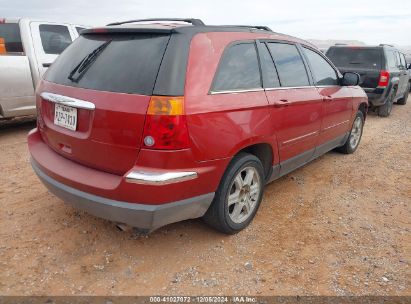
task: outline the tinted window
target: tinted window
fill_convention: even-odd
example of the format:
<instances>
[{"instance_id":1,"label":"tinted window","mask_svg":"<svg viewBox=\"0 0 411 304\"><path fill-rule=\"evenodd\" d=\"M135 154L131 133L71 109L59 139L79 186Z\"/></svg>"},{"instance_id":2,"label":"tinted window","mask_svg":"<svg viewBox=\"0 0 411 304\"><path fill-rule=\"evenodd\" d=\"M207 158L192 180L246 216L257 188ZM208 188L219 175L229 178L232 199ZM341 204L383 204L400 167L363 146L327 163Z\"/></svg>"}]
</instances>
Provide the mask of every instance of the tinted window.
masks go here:
<instances>
[{"instance_id":1,"label":"tinted window","mask_svg":"<svg viewBox=\"0 0 411 304\"><path fill-rule=\"evenodd\" d=\"M278 43L268 43L269 49L273 56L278 73L281 84L281 86L290 87L306 86L309 85L309 81L303 61L295 45Z\"/></svg>"},{"instance_id":2,"label":"tinted window","mask_svg":"<svg viewBox=\"0 0 411 304\"><path fill-rule=\"evenodd\" d=\"M20 33L19 25L16 23L2 23L4 24L0 24L0 38L3 38L5 43L6 52L11 53L22 53L24 52L22 43Z\"/></svg>"},{"instance_id":3,"label":"tinted window","mask_svg":"<svg viewBox=\"0 0 411 304\"><path fill-rule=\"evenodd\" d=\"M389 68L396 68L397 66L397 59L395 54L394 51L387 51L387 64Z\"/></svg>"},{"instance_id":4,"label":"tinted window","mask_svg":"<svg viewBox=\"0 0 411 304\"><path fill-rule=\"evenodd\" d=\"M275 88L280 86L280 84L276 69L274 63L270 54L265 44L261 44L260 53L260 58L262 69L263 78L264 82L264 86L267 88Z\"/></svg>"},{"instance_id":5,"label":"tinted window","mask_svg":"<svg viewBox=\"0 0 411 304\"><path fill-rule=\"evenodd\" d=\"M81 31L87 28L81 27L76 27L76 30L79 35Z\"/></svg>"},{"instance_id":6,"label":"tinted window","mask_svg":"<svg viewBox=\"0 0 411 304\"><path fill-rule=\"evenodd\" d=\"M406 69L406 62L404 54L400 54L400 58L402 67L405 67Z\"/></svg>"},{"instance_id":7,"label":"tinted window","mask_svg":"<svg viewBox=\"0 0 411 304\"><path fill-rule=\"evenodd\" d=\"M168 35L147 35L143 34L139 35L97 35L82 35L71 44L64 53L60 55L50 68L46 74L46 80L56 83L72 86L105 91L141 94L144 95L151 95L162 58L166 48L169 37ZM88 67L76 83L68 79L69 75L82 60L97 48L109 40L112 40Z\"/></svg>"},{"instance_id":8,"label":"tinted window","mask_svg":"<svg viewBox=\"0 0 411 304\"><path fill-rule=\"evenodd\" d=\"M68 27L61 25L53 25L43 24L39 26L40 33L43 49L46 54L61 54L68 45L72 42Z\"/></svg>"},{"instance_id":9,"label":"tinted window","mask_svg":"<svg viewBox=\"0 0 411 304\"><path fill-rule=\"evenodd\" d=\"M333 62L335 66L340 67L344 67L376 69L380 70L382 63L382 49L374 49L358 47L331 47L326 54L329 59Z\"/></svg>"},{"instance_id":10,"label":"tinted window","mask_svg":"<svg viewBox=\"0 0 411 304\"><path fill-rule=\"evenodd\" d=\"M336 72L332 66L320 55L310 49L304 48L304 51L307 57L310 64L311 69L317 85L338 85L338 80Z\"/></svg>"},{"instance_id":11,"label":"tinted window","mask_svg":"<svg viewBox=\"0 0 411 304\"><path fill-rule=\"evenodd\" d=\"M214 81L213 91L231 90L252 89L261 87L260 73L259 69L256 49L254 44L249 43L247 44L238 44L230 47L224 54Z\"/></svg>"},{"instance_id":12,"label":"tinted window","mask_svg":"<svg viewBox=\"0 0 411 304\"><path fill-rule=\"evenodd\" d=\"M397 52L395 52L396 57L397 61L397 66L398 68L401 64L400 54Z\"/></svg>"}]
</instances>

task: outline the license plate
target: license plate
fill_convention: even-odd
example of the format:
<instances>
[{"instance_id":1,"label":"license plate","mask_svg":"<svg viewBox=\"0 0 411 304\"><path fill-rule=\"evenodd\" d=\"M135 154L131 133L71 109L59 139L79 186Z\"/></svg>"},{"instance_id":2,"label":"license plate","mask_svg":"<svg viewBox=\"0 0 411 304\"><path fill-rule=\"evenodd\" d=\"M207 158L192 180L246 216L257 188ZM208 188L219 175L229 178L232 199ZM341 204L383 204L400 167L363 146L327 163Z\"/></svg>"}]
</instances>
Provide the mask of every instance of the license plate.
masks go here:
<instances>
[{"instance_id":1,"label":"license plate","mask_svg":"<svg viewBox=\"0 0 411 304\"><path fill-rule=\"evenodd\" d=\"M74 131L76 130L77 122L77 109L72 107L67 106L58 104L55 104L54 124Z\"/></svg>"}]
</instances>

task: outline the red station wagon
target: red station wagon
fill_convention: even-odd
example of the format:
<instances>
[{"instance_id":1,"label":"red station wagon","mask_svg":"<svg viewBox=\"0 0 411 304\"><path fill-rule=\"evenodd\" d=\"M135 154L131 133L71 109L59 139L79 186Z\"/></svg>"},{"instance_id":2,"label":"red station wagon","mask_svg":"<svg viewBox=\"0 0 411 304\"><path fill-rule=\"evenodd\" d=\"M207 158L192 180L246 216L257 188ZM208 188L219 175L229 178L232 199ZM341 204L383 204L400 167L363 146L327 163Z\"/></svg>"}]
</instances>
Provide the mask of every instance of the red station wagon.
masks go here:
<instances>
[{"instance_id":1,"label":"red station wagon","mask_svg":"<svg viewBox=\"0 0 411 304\"><path fill-rule=\"evenodd\" d=\"M359 144L368 107L366 93L358 86L359 76L354 73L341 74L319 50L306 41L274 32L263 26L207 26L198 19L151 19L129 21L82 31L81 36L70 45L50 68L37 90L38 127L29 133L28 140L32 166L39 177L52 193L71 205L100 217L149 231L177 221L201 217L213 227L225 233L235 233L246 227L252 220L261 202L265 185L335 148L347 154L355 151Z\"/></svg>"}]
</instances>

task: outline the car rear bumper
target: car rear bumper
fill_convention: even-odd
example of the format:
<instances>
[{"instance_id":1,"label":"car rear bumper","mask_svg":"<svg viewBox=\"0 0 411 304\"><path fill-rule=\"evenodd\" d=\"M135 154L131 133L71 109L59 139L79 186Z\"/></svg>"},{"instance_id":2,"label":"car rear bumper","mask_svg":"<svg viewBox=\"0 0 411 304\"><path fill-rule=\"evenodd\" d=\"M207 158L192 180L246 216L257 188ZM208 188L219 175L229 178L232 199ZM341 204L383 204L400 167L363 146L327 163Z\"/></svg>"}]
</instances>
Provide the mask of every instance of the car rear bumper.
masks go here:
<instances>
[{"instance_id":1,"label":"car rear bumper","mask_svg":"<svg viewBox=\"0 0 411 304\"><path fill-rule=\"evenodd\" d=\"M388 94L389 90L386 88L363 88L367 95L369 103L374 106L380 106L385 104Z\"/></svg>"},{"instance_id":2,"label":"car rear bumper","mask_svg":"<svg viewBox=\"0 0 411 304\"><path fill-rule=\"evenodd\" d=\"M152 231L162 226L178 221L204 216L214 197L214 190L213 180L219 181L220 166L201 163L201 167L190 167L179 170L166 169L162 170L151 168L135 166L123 176L108 173L84 166L59 155L44 142L38 129L34 129L29 133L28 142L32 165L34 170L41 180L51 192L68 204L76 208L84 210L98 217L125 224L145 230Z\"/></svg>"},{"instance_id":3,"label":"car rear bumper","mask_svg":"<svg viewBox=\"0 0 411 304\"><path fill-rule=\"evenodd\" d=\"M159 205L149 205L123 202L101 197L72 188L57 181L46 174L40 169L35 160L31 159L32 166L35 172L46 187L55 195L72 207L83 210L95 216L115 222L122 223L148 231L152 231L165 225L183 220L200 217L204 215L211 203L214 197L214 193L207 194L175 202Z\"/></svg>"}]
</instances>

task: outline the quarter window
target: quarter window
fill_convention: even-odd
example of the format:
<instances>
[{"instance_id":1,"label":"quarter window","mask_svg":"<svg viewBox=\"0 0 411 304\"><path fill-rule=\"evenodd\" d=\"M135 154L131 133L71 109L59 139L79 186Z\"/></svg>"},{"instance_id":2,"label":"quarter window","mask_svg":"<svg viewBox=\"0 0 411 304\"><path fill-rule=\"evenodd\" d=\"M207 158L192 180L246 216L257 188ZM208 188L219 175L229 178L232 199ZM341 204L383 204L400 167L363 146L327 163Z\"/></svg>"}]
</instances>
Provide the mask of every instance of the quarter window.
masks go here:
<instances>
[{"instance_id":1,"label":"quarter window","mask_svg":"<svg viewBox=\"0 0 411 304\"><path fill-rule=\"evenodd\" d=\"M278 72L280 81L282 86L289 87L309 86L309 81L305 66L300 54L298 51L296 46L291 44L277 43L268 43L269 49L274 59L275 64Z\"/></svg>"},{"instance_id":2,"label":"quarter window","mask_svg":"<svg viewBox=\"0 0 411 304\"><path fill-rule=\"evenodd\" d=\"M387 54L387 63L389 68L396 68L397 66L397 60L394 52L392 51L388 51Z\"/></svg>"},{"instance_id":3,"label":"quarter window","mask_svg":"<svg viewBox=\"0 0 411 304\"><path fill-rule=\"evenodd\" d=\"M310 64L311 69L317 85L338 85L338 80L336 72L332 66L319 54L309 49L304 47L304 51Z\"/></svg>"},{"instance_id":4,"label":"quarter window","mask_svg":"<svg viewBox=\"0 0 411 304\"><path fill-rule=\"evenodd\" d=\"M254 43L244 43L242 44L238 44L230 47L224 54L214 81L213 91L242 90L261 88L261 83L260 74L257 56L256 48Z\"/></svg>"},{"instance_id":5,"label":"quarter window","mask_svg":"<svg viewBox=\"0 0 411 304\"><path fill-rule=\"evenodd\" d=\"M63 52L68 45L72 42L68 27L60 25L43 24L39 26L41 40L44 52L47 54L55 54L57 55Z\"/></svg>"}]
</instances>

